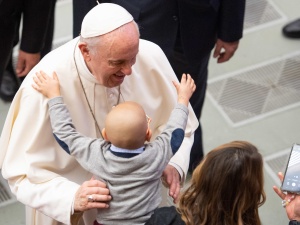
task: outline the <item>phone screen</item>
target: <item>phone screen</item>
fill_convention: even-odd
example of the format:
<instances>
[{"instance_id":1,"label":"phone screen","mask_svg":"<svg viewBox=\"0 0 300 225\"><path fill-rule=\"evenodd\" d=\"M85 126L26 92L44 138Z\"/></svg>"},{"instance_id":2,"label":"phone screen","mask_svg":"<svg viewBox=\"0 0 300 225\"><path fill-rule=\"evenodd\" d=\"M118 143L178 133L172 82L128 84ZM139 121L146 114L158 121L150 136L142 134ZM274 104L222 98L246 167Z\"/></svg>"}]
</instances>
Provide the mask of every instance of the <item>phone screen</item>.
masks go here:
<instances>
[{"instance_id":1,"label":"phone screen","mask_svg":"<svg viewBox=\"0 0 300 225\"><path fill-rule=\"evenodd\" d=\"M286 191L294 193L300 193L300 145L298 144L294 144L291 150L290 156L287 165L286 170L284 175L284 179L282 183L281 189L282 191Z\"/></svg>"}]
</instances>

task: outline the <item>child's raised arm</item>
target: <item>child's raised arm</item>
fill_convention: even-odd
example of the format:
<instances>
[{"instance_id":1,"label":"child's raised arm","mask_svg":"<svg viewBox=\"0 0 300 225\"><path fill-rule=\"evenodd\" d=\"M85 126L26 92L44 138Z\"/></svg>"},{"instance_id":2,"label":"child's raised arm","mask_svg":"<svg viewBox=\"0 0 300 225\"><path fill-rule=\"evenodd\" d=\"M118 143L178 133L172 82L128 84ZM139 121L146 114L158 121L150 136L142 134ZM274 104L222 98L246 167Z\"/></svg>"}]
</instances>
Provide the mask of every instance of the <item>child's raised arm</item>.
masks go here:
<instances>
[{"instance_id":1,"label":"child's raised arm","mask_svg":"<svg viewBox=\"0 0 300 225\"><path fill-rule=\"evenodd\" d=\"M53 71L52 77L48 76L45 72L41 71L40 72L36 72L36 77L33 77L35 84L32 84L32 87L36 90L43 94L46 97L50 99L51 98L57 97L60 96L60 90L59 81L56 73L54 72Z\"/></svg>"},{"instance_id":2,"label":"child's raised arm","mask_svg":"<svg viewBox=\"0 0 300 225\"><path fill-rule=\"evenodd\" d=\"M188 106L189 100L191 97L196 88L194 81L189 74L183 74L180 83L173 81L173 83L177 91L178 99L178 103L184 104L184 105Z\"/></svg>"}]
</instances>

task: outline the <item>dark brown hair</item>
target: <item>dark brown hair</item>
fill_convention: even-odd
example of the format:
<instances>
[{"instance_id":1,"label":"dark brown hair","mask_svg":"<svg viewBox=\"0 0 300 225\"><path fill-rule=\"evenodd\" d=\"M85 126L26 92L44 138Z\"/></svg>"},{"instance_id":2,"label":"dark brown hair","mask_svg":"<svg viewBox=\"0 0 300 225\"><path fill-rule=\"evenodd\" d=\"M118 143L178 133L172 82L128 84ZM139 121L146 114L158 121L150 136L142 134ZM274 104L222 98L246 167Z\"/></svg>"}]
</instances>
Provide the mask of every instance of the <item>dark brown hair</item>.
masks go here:
<instances>
[{"instance_id":1,"label":"dark brown hair","mask_svg":"<svg viewBox=\"0 0 300 225\"><path fill-rule=\"evenodd\" d=\"M265 201L265 194L263 188L263 162L262 157L255 146L250 143L243 141L235 141L220 146L209 152L204 159L198 166L193 173L190 186L183 193L180 199L179 206L179 211L186 225L261 225L258 212L258 207L262 205Z\"/></svg>"}]
</instances>

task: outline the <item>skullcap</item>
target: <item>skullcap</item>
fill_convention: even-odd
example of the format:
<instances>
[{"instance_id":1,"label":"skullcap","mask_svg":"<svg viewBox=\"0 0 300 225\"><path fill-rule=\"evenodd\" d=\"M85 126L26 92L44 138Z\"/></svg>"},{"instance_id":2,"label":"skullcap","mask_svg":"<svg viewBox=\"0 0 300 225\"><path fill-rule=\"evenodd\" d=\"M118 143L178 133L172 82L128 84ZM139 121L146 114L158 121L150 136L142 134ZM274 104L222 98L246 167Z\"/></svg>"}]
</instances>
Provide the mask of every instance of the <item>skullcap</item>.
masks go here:
<instances>
[{"instance_id":1,"label":"skullcap","mask_svg":"<svg viewBox=\"0 0 300 225\"><path fill-rule=\"evenodd\" d=\"M96 6L89 11L84 18L82 23L81 30L81 36L84 38L94 37L108 33L112 31L129 22L133 21L132 15L126 10L122 7L116 4L108 3L101 3Z\"/></svg>"}]
</instances>

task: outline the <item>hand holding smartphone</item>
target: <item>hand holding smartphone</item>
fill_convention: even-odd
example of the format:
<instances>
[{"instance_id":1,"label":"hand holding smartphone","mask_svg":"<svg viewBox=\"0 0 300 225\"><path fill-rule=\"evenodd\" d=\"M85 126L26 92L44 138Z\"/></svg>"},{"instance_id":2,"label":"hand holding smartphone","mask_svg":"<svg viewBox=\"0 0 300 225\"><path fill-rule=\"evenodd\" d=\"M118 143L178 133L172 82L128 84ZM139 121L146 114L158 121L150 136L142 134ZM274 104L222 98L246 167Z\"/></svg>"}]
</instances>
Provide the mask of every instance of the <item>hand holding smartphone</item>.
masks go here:
<instances>
[{"instance_id":1,"label":"hand holding smartphone","mask_svg":"<svg viewBox=\"0 0 300 225\"><path fill-rule=\"evenodd\" d=\"M295 143L292 147L289 158L286 168L283 181L282 180L281 190L287 192L293 193L300 194L300 145Z\"/></svg>"}]
</instances>

